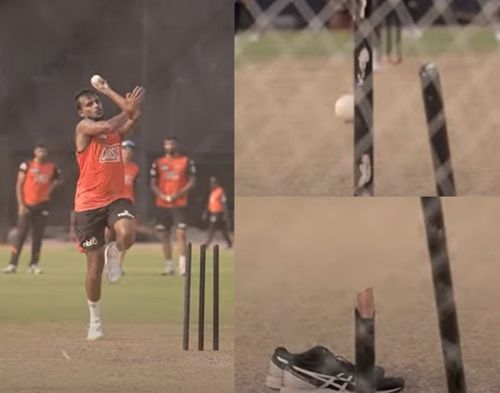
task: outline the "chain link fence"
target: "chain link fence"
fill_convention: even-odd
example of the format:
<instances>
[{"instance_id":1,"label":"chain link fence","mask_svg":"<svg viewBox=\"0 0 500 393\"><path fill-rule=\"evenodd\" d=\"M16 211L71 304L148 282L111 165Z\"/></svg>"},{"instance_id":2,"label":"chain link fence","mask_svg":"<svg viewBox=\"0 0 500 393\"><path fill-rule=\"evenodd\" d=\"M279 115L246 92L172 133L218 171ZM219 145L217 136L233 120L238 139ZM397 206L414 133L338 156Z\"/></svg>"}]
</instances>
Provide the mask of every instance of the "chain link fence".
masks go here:
<instances>
[{"instance_id":1,"label":"chain link fence","mask_svg":"<svg viewBox=\"0 0 500 393\"><path fill-rule=\"evenodd\" d=\"M246 0L236 2L235 67L236 171L237 191L238 195L352 195L353 171L353 125L334 116L335 101L344 94L352 94L354 81L353 58L354 44L350 1L298 0ZM434 178L419 73L422 64L434 63L440 72L451 153L458 195L500 195L500 183L495 181L500 156L496 153L500 147L500 118L495 106L500 99L500 90L495 86L500 65L500 2L491 0L444 0L428 1L378 0L370 20L374 58L374 181L375 195L435 195Z\"/></svg>"}]
</instances>

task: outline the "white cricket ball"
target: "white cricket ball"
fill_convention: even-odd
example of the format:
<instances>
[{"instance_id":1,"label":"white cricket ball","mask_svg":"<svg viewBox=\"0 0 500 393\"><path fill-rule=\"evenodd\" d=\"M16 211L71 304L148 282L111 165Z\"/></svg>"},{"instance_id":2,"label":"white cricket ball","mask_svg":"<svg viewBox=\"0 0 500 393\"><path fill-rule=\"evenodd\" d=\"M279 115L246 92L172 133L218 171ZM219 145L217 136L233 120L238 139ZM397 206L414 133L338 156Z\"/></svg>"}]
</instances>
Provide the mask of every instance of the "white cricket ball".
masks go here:
<instances>
[{"instance_id":1,"label":"white cricket ball","mask_svg":"<svg viewBox=\"0 0 500 393\"><path fill-rule=\"evenodd\" d=\"M101 82L102 84L103 78L101 76L97 75L93 75L90 80L91 83L93 87L97 88L98 87Z\"/></svg>"},{"instance_id":2,"label":"white cricket ball","mask_svg":"<svg viewBox=\"0 0 500 393\"><path fill-rule=\"evenodd\" d=\"M341 119L347 122L352 122L354 118L354 96L351 94L346 94L338 98L335 104L335 115Z\"/></svg>"}]
</instances>

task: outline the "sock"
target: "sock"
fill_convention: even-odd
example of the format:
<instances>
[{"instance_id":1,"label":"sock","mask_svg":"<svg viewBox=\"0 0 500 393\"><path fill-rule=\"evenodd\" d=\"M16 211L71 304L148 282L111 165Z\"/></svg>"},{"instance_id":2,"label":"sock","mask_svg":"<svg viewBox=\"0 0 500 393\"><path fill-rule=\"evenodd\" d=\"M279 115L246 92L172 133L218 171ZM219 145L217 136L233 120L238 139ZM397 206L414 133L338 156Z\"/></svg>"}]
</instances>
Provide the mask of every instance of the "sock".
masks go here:
<instances>
[{"instance_id":1,"label":"sock","mask_svg":"<svg viewBox=\"0 0 500 393\"><path fill-rule=\"evenodd\" d=\"M180 272L185 272L186 264L186 257L182 255L180 256L179 257L179 268Z\"/></svg>"},{"instance_id":2,"label":"sock","mask_svg":"<svg viewBox=\"0 0 500 393\"><path fill-rule=\"evenodd\" d=\"M166 268L169 269L173 269L173 262L170 258L169 260L166 260Z\"/></svg>"},{"instance_id":3,"label":"sock","mask_svg":"<svg viewBox=\"0 0 500 393\"><path fill-rule=\"evenodd\" d=\"M89 309L90 313L90 324L99 323L101 319L100 316L100 301L94 302L88 300Z\"/></svg>"},{"instance_id":4,"label":"sock","mask_svg":"<svg viewBox=\"0 0 500 393\"><path fill-rule=\"evenodd\" d=\"M9 263L9 265L13 265L17 267L18 264L19 254L17 249L13 247L11 253L11 257Z\"/></svg>"}]
</instances>

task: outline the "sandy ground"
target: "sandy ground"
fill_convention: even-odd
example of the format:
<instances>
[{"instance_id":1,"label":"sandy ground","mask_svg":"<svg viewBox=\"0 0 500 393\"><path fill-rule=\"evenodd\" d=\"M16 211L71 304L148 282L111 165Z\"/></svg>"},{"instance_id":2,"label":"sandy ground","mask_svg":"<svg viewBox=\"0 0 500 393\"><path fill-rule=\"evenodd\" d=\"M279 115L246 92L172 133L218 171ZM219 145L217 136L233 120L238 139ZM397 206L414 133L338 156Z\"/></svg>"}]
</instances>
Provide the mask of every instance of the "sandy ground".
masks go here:
<instances>
[{"instance_id":1,"label":"sandy ground","mask_svg":"<svg viewBox=\"0 0 500 393\"><path fill-rule=\"evenodd\" d=\"M287 197L261 198L239 197L237 201L237 222L245 224L237 226L236 317L236 392L241 393L265 392L264 381L269 357L276 346L283 345L293 350L303 350L314 344L324 344L352 360L354 349L353 333L354 329L353 308L355 292L369 286L374 286L377 309L376 326L377 363L386 367L389 374L401 376L407 380L407 393L445 393L446 389L424 228L418 198L299 198ZM469 392L490 393L498 390L500 383L499 367L500 332L497 327L500 322L499 299L500 250L498 246L498 224L500 220L500 198L454 198L443 201L462 340L462 346Z\"/></svg>"},{"instance_id":2,"label":"sandy ground","mask_svg":"<svg viewBox=\"0 0 500 393\"><path fill-rule=\"evenodd\" d=\"M352 195L353 169L353 128L333 116L334 104L339 95L352 91L352 60L344 56L328 59L302 58L298 59L282 56L272 61L238 66L235 71L236 173L237 195ZM493 86L500 64L500 54L484 54L459 53L419 57L407 57L400 66L387 66L375 75L375 112L374 116L375 138L375 195L435 195L435 190L428 139L418 73L421 64L431 61L440 67L452 156L458 194L463 195L500 195L500 182L496 181L497 170L500 166L500 135L500 119L497 108L500 97L500 90Z\"/></svg>"},{"instance_id":3,"label":"sandy ground","mask_svg":"<svg viewBox=\"0 0 500 393\"><path fill-rule=\"evenodd\" d=\"M0 392L5 393L143 393L185 392L189 393L210 392L225 393L234 392L234 380L233 333L232 329L221 330L221 352L208 351L200 352L194 350L187 352L181 350L182 339L177 326L109 325L106 330L107 337L101 341L89 343L84 340L85 331L82 326L48 324L38 325L0 324Z\"/></svg>"}]
</instances>

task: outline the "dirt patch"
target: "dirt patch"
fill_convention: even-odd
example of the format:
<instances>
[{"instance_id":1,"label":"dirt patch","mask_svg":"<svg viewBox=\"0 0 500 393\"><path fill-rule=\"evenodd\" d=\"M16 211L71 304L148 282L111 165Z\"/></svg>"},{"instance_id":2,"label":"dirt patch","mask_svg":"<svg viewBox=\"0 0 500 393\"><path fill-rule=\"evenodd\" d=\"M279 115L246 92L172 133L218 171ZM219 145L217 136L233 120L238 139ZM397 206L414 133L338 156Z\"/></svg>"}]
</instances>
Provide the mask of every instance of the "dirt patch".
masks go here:
<instances>
[{"instance_id":1,"label":"dirt patch","mask_svg":"<svg viewBox=\"0 0 500 393\"><path fill-rule=\"evenodd\" d=\"M236 392L241 393L265 392L264 381L270 356L276 346L282 345L298 351L315 344L326 345L352 360L354 351L354 326L353 309L355 292L368 286L374 286L377 310L376 323L377 362L387 368L388 374L402 376L407 380L407 393L442 393L447 392L430 273L430 265L418 198L238 198L237 205L238 220L246 224L238 227L238 266L236 276ZM445 215L468 387L476 393L491 393L500 383L499 368L500 332L496 327L500 322L497 303L500 296L498 281L500 271L497 227L500 220L500 200L493 198L452 198L444 201Z\"/></svg>"},{"instance_id":2,"label":"dirt patch","mask_svg":"<svg viewBox=\"0 0 500 393\"><path fill-rule=\"evenodd\" d=\"M194 350L187 352L181 349L182 340L179 326L141 325L110 325L106 327L106 338L97 342L86 342L84 328L78 325L34 324L27 325L17 324L0 324L0 392L5 393L132 393L197 392L229 393L234 391L234 362L233 351L234 345L233 330L228 328L221 330L221 352L208 351L200 352ZM206 337L210 337L210 332L206 332Z\"/></svg>"},{"instance_id":3,"label":"dirt patch","mask_svg":"<svg viewBox=\"0 0 500 393\"><path fill-rule=\"evenodd\" d=\"M335 118L333 112L335 101L340 95L352 91L352 68L351 59L344 57L325 59L292 58L284 56L270 62L240 66L235 71L236 169L237 195L352 195L353 169L353 127ZM407 57L400 66L387 66L375 75L375 112L374 116L375 138L375 191L377 195L427 195L435 193L434 179L418 73L421 64L431 61L440 66L452 155L452 160L456 175L457 190L460 195L500 195L500 183L493 181L500 163L500 155L496 154L500 146L500 118L497 113L500 91L491 87L500 65L500 55L485 53L446 54L423 57Z\"/></svg>"}]
</instances>

